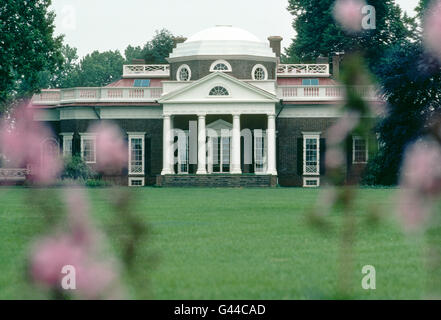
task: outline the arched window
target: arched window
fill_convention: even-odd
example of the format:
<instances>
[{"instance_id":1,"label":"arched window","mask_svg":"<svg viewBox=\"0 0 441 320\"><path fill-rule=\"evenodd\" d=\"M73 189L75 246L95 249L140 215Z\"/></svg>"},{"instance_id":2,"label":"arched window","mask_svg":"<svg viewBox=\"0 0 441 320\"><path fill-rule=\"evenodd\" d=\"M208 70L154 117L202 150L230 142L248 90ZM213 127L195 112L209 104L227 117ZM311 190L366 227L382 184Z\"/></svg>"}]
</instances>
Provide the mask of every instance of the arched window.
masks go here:
<instances>
[{"instance_id":1,"label":"arched window","mask_svg":"<svg viewBox=\"0 0 441 320\"><path fill-rule=\"evenodd\" d=\"M252 79L255 80L261 81L262 80L267 80L268 78L268 74L266 68L262 65L255 65L252 71Z\"/></svg>"},{"instance_id":2,"label":"arched window","mask_svg":"<svg viewBox=\"0 0 441 320\"><path fill-rule=\"evenodd\" d=\"M210 68L210 72L230 72L232 71L232 67L231 66L227 61L223 60L217 60L212 64Z\"/></svg>"},{"instance_id":3,"label":"arched window","mask_svg":"<svg viewBox=\"0 0 441 320\"><path fill-rule=\"evenodd\" d=\"M191 70L188 65L182 65L178 68L177 75L177 80L180 81L189 81L191 78Z\"/></svg>"},{"instance_id":4,"label":"arched window","mask_svg":"<svg viewBox=\"0 0 441 320\"><path fill-rule=\"evenodd\" d=\"M214 86L216 87L212 88L209 94L209 96L229 96L229 93L227 89L221 86Z\"/></svg>"}]
</instances>

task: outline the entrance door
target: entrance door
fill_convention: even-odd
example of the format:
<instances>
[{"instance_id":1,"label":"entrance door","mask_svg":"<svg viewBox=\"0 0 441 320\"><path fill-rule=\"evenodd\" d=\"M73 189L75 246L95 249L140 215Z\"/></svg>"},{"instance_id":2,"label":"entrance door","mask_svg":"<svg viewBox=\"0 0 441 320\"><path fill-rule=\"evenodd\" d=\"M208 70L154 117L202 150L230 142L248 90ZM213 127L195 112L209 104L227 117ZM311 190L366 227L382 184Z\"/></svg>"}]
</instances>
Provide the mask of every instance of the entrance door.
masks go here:
<instances>
[{"instance_id":1,"label":"entrance door","mask_svg":"<svg viewBox=\"0 0 441 320\"><path fill-rule=\"evenodd\" d=\"M182 135L178 136L178 164L177 168L178 174L188 174L189 172L189 137L188 132L185 132L185 135Z\"/></svg>"},{"instance_id":2,"label":"entrance door","mask_svg":"<svg viewBox=\"0 0 441 320\"><path fill-rule=\"evenodd\" d=\"M208 173L226 173L230 172L231 137L209 137L208 156Z\"/></svg>"}]
</instances>

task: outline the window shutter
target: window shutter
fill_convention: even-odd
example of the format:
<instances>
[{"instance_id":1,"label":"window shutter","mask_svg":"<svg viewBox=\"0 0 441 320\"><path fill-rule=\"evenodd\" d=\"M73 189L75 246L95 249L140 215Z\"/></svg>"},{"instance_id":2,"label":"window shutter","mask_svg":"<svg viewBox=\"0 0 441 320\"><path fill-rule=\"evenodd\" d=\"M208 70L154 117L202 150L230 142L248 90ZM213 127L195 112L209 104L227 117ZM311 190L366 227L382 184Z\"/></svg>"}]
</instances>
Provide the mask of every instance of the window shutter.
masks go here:
<instances>
[{"instance_id":1,"label":"window shutter","mask_svg":"<svg viewBox=\"0 0 441 320\"><path fill-rule=\"evenodd\" d=\"M297 172L299 176L303 175L303 138L298 138L297 141Z\"/></svg>"},{"instance_id":2,"label":"window shutter","mask_svg":"<svg viewBox=\"0 0 441 320\"><path fill-rule=\"evenodd\" d=\"M151 173L151 137L149 136L145 136L145 158L144 162L145 170L145 174L146 176Z\"/></svg>"},{"instance_id":3,"label":"window shutter","mask_svg":"<svg viewBox=\"0 0 441 320\"><path fill-rule=\"evenodd\" d=\"M326 173L326 166L325 162L326 158L326 139L322 138L321 140L320 138L320 161L320 175L325 175Z\"/></svg>"},{"instance_id":4,"label":"window shutter","mask_svg":"<svg viewBox=\"0 0 441 320\"><path fill-rule=\"evenodd\" d=\"M353 160L352 155L353 157L353 140L352 136L349 136L346 140L347 161L347 165L348 171L349 171L352 165Z\"/></svg>"}]
</instances>

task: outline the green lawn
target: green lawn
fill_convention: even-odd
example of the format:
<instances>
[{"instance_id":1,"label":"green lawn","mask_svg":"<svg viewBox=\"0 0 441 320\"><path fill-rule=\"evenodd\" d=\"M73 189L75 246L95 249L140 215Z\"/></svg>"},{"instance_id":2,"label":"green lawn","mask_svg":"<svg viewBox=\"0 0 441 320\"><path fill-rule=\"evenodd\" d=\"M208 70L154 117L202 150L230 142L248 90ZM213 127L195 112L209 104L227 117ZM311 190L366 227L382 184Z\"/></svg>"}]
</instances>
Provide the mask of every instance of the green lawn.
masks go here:
<instances>
[{"instance_id":1,"label":"green lawn","mask_svg":"<svg viewBox=\"0 0 441 320\"><path fill-rule=\"evenodd\" d=\"M337 287L339 235L319 230L311 226L305 217L305 210L314 205L320 189L190 189L140 188L130 190L136 200L136 212L149 224L151 235L144 243L138 258L140 267L135 280L131 279L132 297L160 299L302 299L335 297ZM384 208L387 214L392 214L392 200L396 189L361 189L357 212L357 230L355 250L355 271L346 275L354 282L353 297L365 299L416 299L424 297L423 241L418 238L408 238L403 235L390 215L376 226L366 224L366 210L372 204ZM21 188L0 188L0 299L27 298L43 298L46 297L26 283L25 260L31 241L48 227L45 216L32 205L32 198L44 203L48 211L60 212L56 189L36 190ZM111 193L109 189L89 189L90 196L93 201L95 222L105 231L114 252L118 255L120 240L124 238L124 232L118 229L118 219L107 204ZM361 288L361 270L364 265L374 265L377 273L377 290L367 292ZM338 213L328 218L337 229L343 219ZM139 291L140 282L148 284L147 291Z\"/></svg>"}]
</instances>

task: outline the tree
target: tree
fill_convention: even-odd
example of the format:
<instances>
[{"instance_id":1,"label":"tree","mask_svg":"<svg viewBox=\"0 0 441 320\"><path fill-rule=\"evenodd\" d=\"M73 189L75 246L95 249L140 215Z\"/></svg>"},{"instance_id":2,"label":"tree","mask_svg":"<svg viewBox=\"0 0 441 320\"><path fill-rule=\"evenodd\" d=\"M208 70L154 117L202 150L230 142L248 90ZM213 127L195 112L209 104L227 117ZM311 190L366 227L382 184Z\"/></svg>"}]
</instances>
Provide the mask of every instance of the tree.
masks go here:
<instances>
[{"instance_id":1,"label":"tree","mask_svg":"<svg viewBox=\"0 0 441 320\"><path fill-rule=\"evenodd\" d=\"M302 61L309 62L321 55L325 56L329 56L336 52L360 50L365 52L365 56L371 61L374 61L380 57L386 48L392 45L400 42L407 38L415 38L415 24L413 19L402 13L401 9L394 2L394 0L370 0L366 2L376 8L376 29L372 30L365 30L361 33L357 35L349 35L344 32L339 25L335 23L332 13L334 0L289 0L289 5L288 10L294 17L293 26L297 34L291 45L286 52L288 59L291 57L297 57Z\"/></svg>"},{"instance_id":2,"label":"tree","mask_svg":"<svg viewBox=\"0 0 441 320\"><path fill-rule=\"evenodd\" d=\"M132 47L134 46L129 45L125 50L125 54L126 62L127 64L131 64L134 59L144 59L144 55L143 48L140 46Z\"/></svg>"},{"instance_id":3,"label":"tree","mask_svg":"<svg viewBox=\"0 0 441 320\"><path fill-rule=\"evenodd\" d=\"M35 92L39 90L40 74L43 70L54 71L60 64L62 59L60 51L62 44L62 36L54 37L54 13L48 10L52 0L30 0L26 1L2 0L0 6L0 108L4 110L8 104L14 99L31 96Z\"/></svg>"},{"instance_id":4,"label":"tree","mask_svg":"<svg viewBox=\"0 0 441 320\"><path fill-rule=\"evenodd\" d=\"M380 135L380 151L376 158L369 165L368 184L392 185L397 183L401 164L406 147L423 135L430 121L434 114L441 111L441 68L437 60L426 53L420 41L396 45L387 52L385 56L378 64L375 72L378 76L387 100L387 117L383 118L378 125L377 130Z\"/></svg>"},{"instance_id":5,"label":"tree","mask_svg":"<svg viewBox=\"0 0 441 320\"><path fill-rule=\"evenodd\" d=\"M133 59L144 59L146 63L155 64L162 64L167 63L166 59L172 51L174 47L174 36L168 29L162 29L158 31L157 30L155 36L142 47L138 46L136 47L128 46L125 51L126 62L131 63Z\"/></svg>"},{"instance_id":6,"label":"tree","mask_svg":"<svg viewBox=\"0 0 441 320\"><path fill-rule=\"evenodd\" d=\"M76 48L71 47L67 44L62 46L62 64L56 68L54 72L50 72L46 70L40 73L40 88L65 88L72 87L76 86L79 82L79 61Z\"/></svg>"},{"instance_id":7,"label":"tree","mask_svg":"<svg viewBox=\"0 0 441 320\"><path fill-rule=\"evenodd\" d=\"M119 51L111 51L101 52L95 51L87 55L81 60L79 65L78 76L74 75L78 80L72 79L72 81L76 86L95 87L105 86L121 78L125 60L124 59Z\"/></svg>"}]
</instances>

